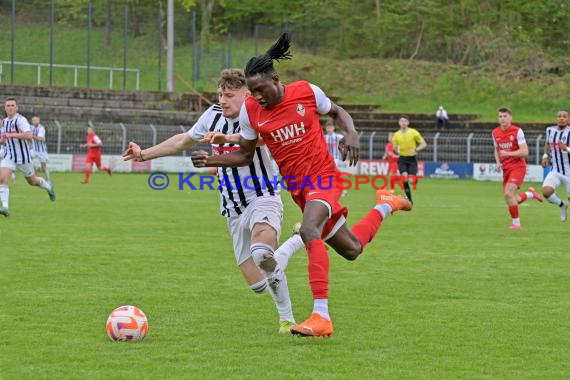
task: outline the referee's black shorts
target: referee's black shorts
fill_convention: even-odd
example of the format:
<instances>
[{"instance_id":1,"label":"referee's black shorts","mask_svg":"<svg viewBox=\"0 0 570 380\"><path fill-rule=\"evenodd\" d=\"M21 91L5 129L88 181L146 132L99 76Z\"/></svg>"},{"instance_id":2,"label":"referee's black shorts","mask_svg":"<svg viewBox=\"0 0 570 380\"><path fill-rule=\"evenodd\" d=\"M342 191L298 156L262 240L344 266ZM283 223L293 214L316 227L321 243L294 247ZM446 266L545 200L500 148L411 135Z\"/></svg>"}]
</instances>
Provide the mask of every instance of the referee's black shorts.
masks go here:
<instances>
[{"instance_id":1,"label":"referee's black shorts","mask_svg":"<svg viewBox=\"0 0 570 380\"><path fill-rule=\"evenodd\" d=\"M418 170L418 166L416 156L399 156L398 159L398 167L400 174L404 173L404 172L408 174L409 175L417 175Z\"/></svg>"}]
</instances>

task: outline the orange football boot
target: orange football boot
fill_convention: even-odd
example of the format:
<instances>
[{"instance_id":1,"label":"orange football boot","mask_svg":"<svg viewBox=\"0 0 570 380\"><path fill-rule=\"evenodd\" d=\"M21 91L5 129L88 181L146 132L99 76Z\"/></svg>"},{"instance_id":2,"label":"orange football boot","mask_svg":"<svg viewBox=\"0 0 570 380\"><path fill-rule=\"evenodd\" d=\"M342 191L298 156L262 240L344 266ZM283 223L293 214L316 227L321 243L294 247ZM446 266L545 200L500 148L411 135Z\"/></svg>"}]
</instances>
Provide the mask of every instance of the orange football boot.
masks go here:
<instances>
[{"instance_id":1,"label":"orange football boot","mask_svg":"<svg viewBox=\"0 0 570 380\"><path fill-rule=\"evenodd\" d=\"M408 200L401 196L393 194L388 190L383 189L377 191L376 196L376 204L387 204L391 206L392 210L392 214L398 211L408 211L412 210L412 203Z\"/></svg>"},{"instance_id":2,"label":"orange football boot","mask_svg":"<svg viewBox=\"0 0 570 380\"><path fill-rule=\"evenodd\" d=\"M333 332L333 326L332 321L327 319L323 317L319 314L314 311L307 320L300 324L293 326L290 331L295 335L320 337L318 336L330 337Z\"/></svg>"}]
</instances>

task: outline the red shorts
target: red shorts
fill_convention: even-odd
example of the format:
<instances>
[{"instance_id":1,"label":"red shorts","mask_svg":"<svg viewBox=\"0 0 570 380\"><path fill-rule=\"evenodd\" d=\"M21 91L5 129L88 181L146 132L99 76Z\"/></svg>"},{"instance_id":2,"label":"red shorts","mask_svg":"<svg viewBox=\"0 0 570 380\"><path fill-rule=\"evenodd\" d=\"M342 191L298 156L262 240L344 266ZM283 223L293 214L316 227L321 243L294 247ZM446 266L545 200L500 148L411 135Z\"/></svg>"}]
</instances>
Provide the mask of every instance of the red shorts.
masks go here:
<instances>
[{"instance_id":1,"label":"red shorts","mask_svg":"<svg viewBox=\"0 0 570 380\"><path fill-rule=\"evenodd\" d=\"M520 188L524 180L526 173L526 166L519 166L510 168L506 169L503 169L503 188L505 188L508 183L515 183L517 186L517 188Z\"/></svg>"},{"instance_id":2,"label":"red shorts","mask_svg":"<svg viewBox=\"0 0 570 380\"><path fill-rule=\"evenodd\" d=\"M330 216L323 229L322 236L323 239L332 232L338 222L339 223L347 218L348 209L339 203L339 200L343 191L340 187L341 183L337 179L337 173L330 174L310 176L312 187L305 182L306 186L301 187L301 183L297 183L294 190L290 190L293 199L303 212L306 204L310 201L318 200L324 202L329 206Z\"/></svg>"},{"instance_id":3,"label":"red shorts","mask_svg":"<svg viewBox=\"0 0 570 380\"><path fill-rule=\"evenodd\" d=\"M99 154L97 155L87 155L86 162L87 164L91 164L91 166L94 162L98 168L99 167L101 166L101 155Z\"/></svg>"}]
</instances>

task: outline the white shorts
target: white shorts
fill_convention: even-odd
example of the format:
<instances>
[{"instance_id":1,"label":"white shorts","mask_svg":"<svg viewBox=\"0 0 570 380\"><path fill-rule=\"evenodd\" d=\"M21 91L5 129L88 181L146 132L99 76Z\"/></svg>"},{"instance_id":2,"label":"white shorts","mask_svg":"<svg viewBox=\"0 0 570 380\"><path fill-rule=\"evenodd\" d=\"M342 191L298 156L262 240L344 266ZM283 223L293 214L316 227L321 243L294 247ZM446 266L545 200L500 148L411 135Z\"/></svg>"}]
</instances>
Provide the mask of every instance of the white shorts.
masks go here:
<instances>
[{"instance_id":1,"label":"white shorts","mask_svg":"<svg viewBox=\"0 0 570 380\"><path fill-rule=\"evenodd\" d=\"M25 177L30 177L35 175L35 172L32 163L24 164L18 164L14 163L11 159L3 159L0 163L0 168L8 168L12 170L13 171L17 170L21 172Z\"/></svg>"},{"instance_id":2,"label":"white shorts","mask_svg":"<svg viewBox=\"0 0 570 380\"><path fill-rule=\"evenodd\" d=\"M543 187L546 186L552 187L555 189L564 184L566 189L567 194L570 196L570 176L564 175L560 173L552 171L547 175L543 183Z\"/></svg>"},{"instance_id":3,"label":"white shorts","mask_svg":"<svg viewBox=\"0 0 570 380\"><path fill-rule=\"evenodd\" d=\"M249 204L241 215L229 217L227 220L228 229L233 241L234 251L237 264L240 265L251 256L250 250L251 242L251 232L255 224L260 223L265 223L271 226L277 232L277 241L279 240L283 215L283 205L280 196L265 196L263 197L258 197Z\"/></svg>"},{"instance_id":4,"label":"white shorts","mask_svg":"<svg viewBox=\"0 0 570 380\"><path fill-rule=\"evenodd\" d=\"M38 159L40 163L48 163L48 156L47 152L34 152L32 155L32 159Z\"/></svg>"}]
</instances>

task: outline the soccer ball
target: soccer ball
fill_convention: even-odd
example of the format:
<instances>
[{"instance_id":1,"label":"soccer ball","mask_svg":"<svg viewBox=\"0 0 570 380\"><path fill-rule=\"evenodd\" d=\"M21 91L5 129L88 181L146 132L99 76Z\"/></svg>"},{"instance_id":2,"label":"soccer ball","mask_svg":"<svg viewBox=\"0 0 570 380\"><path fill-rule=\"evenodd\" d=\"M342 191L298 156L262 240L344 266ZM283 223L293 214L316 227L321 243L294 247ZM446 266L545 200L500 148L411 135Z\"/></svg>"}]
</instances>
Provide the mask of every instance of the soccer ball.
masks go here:
<instances>
[{"instance_id":1,"label":"soccer ball","mask_svg":"<svg viewBox=\"0 0 570 380\"><path fill-rule=\"evenodd\" d=\"M106 327L107 333L110 339L114 341L142 341L147 334L148 326L148 322L146 317L142 310L133 306L126 305L119 307L112 311L107 320Z\"/></svg>"}]
</instances>

